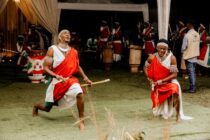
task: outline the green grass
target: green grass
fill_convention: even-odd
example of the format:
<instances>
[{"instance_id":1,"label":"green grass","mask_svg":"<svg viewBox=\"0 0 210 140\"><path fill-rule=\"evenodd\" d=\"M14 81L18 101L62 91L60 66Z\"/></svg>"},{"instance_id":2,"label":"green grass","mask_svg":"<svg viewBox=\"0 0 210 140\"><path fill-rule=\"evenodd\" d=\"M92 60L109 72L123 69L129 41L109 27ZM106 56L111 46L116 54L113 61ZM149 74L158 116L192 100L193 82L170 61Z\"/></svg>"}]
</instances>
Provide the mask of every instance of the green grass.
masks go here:
<instances>
[{"instance_id":1,"label":"green grass","mask_svg":"<svg viewBox=\"0 0 210 140\"><path fill-rule=\"evenodd\" d=\"M168 138L171 140L195 140L210 139L210 126L210 109L194 99L199 98L203 95L205 95L205 101L208 102L209 88L208 77L198 78L198 92L194 95L183 94L184 110L186 114L195 118L191 121L184 121L180 123L175 123L175 115L167 121L160 118L156 118L152 116L151 110L150 89L147 80L143 73L132 74L126 69L118 69L114 68L109 73L101 69L87 69L85 70L87 74L92 81L100 81L108 78L112 80L107 83L96 85L91 88L88 88L88 92L85 95L85 116L92 118L85 120L86 129L82 132L80 132L77 126L72 125L77 121L77 111L76 107L66 110L60 112L55 106L50 113L40 112L38 117L32 118L32 104L44 98L47 85L43 84L33 84L29 82L21 82L14 80L1 80L0 87L0 139L7 140L68 140L99 140L100 135L101 136L107 135L110 140L114 137L118 140L121 140L121 136L123 132L128 132L133 135L135 135L140 132L145 132L145 140L165 140ZM181 87L188 87L188 81L181 81ZM96 121L93 121L93 115L96 117Z\"/></svg>"}]
</instances>

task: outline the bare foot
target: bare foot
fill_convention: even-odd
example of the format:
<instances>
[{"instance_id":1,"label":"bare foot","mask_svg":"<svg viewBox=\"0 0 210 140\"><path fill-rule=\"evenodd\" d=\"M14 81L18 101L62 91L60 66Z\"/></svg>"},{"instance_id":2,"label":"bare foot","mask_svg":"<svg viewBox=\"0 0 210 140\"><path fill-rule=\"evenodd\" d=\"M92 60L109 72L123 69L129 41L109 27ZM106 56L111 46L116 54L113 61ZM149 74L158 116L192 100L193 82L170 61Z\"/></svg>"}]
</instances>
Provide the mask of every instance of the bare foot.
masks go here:
<instances>
[{"instance_id":1,"label":"bare foot","mask_svg":"<svg viewBox=\"0 0 210 140\"><path fill-rule=\"evenodd\" d=\"M85 129L84 123L82 122L79 123L79 128L81 131Z\"/></svg>"},{"instance_id":2,"label":"bare foot","mask_svg":"<svg viewBox=\"0 0 210 140\"><path fill-rule=\"evenodd\" d=\"M38 108L34 105L32 113L33 118L34 117L38 116Z\"/></svg>"},{"instance_id":3,"label":"bare foot","mask_svg":"<svg viewBox=\"0 0 210 140\"><path fill-rule=\"evenodd\" d=\"M180 116L177 116L176 119L177 124L178 123L181 122Z\"/></svg>"}]
</instances>

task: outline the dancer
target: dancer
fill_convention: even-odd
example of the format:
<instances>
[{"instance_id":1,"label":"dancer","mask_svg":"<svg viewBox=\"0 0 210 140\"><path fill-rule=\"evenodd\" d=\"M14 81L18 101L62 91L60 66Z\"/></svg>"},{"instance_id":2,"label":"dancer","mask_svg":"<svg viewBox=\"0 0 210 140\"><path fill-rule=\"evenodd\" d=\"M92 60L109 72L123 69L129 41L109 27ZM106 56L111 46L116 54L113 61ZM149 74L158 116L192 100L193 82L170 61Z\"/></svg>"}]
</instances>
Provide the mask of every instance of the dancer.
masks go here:
<instances>
[{"instance_id":1,"label":"dancer","mask_svg":"<svg viewBox=\"0 0 210 140\"><path fill-rule=\"evenodd\" d=\"M70 41L71 36L69 31L65 29L60 32L58 36L59 42L57 45L52 45L48 50L44 64L44 69L47 73L53 77L53 78L50 84L47 89L46 94L45 101L44 105L40 103L36 103L33 108L33 116L37 116L38 114L38 110L40 110L48 112L52 109L53 105L58 105L59 109L65 109L77 104L79 115L80 120L79 127L81 130L84 129L84 102L83 91L80 85L79 81L74 75L74 74L79 73L83 78L86 83L91 85L92 83L85 74L83 70L79 64L79 60L77 51L75 49L68 45Z\"/></svg>"},{"instance_id":2,"label":"dancer","mask_svg":"<svg viewBox=\"0 0 210 140\"><path fill-rule=\"evenodd\" d=\"M149 56L146 62L145 61L144 71L152 87L151 98L153 105L153 112L154 116L161 116L165 119L166 119L170 118L173 114L174 107L176 110L176 121L192 119L191 117L184 116L183 112L182 103L182 94L180 85L176 78L177 76L178 70L176 62L176 58L172 53L168 51L168 41L164 39L160 39L157 45L157 53L149 55Z\"/></svg>"}]
</instances>

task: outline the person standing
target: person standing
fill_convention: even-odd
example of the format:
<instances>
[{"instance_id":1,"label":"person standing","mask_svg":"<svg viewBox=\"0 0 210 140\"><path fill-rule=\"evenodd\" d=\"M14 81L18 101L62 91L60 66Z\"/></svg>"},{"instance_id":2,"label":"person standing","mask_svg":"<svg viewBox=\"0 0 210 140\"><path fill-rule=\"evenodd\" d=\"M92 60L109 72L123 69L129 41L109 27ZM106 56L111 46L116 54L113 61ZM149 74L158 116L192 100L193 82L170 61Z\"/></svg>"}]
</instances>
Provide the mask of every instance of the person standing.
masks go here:
<instances>
[{"instance_id":1,"label":"person standing","mask_svg":"<svg viewBox=\"0 0 210 140\"><path fill-rule=\"evenodd\" d=\"M207 50L207 46L208 48L206 41L208 34L207 34L205 26L202 24L200 24L199 28L199 32L198 30L200 37L200 46L201 50L200 48L200 54L198 58L199 59L204 60L205 55Z\"/></svg>"},{"instance_id":2,"label":"person standing","mask_svg":"<svg viewBox=\"0 0 210 140\"><path fill-rule=\"evenodd\" d=\"M109 27L107 23L107 21L103 20L102 19L99 31L99 35L97 44L98 46L96 52L96 56L97 62L96 60L98 67L101 63L102 57L102 53L104 48L107 47L108 42L110 35L110 31Z\"/></svg>"},{"instance_id":3,"label":"person standing","mask_svg":"<svg viewBox=\"0 0 210 140\"><path fill-rule=\"evenodd\" d=\"M18 54L19 54L17 62L17 66L22 68L26 67L26 66L28 62L28 57L31 50L31 49L30 47L26 45L25 40L23 35L18 35L17 41L16 45Z\"/></svg>"},{"instance_id":4,"label":"person standing","mask_svg":"<svg viewBox=\"0 0 210 140\"><path fill-rule=\"evenodd\" d=\"M197 58L200 54L200 37L198 32L196 30L195 32L194 26L192 21L188 21L187 25L188 31L185 35L183 41L181 50L183 54L183 58L185 61L185 62L189 77L189 81L190 85L189 89L184 91L185 92L191 93L195 93L196 91L196 68Z\"/></svg>"},{"instance_id":5,"label":"person standing","mask_svg":"<svg viewBox=\"0 0 210 140\"><path fill-rule=\"evenodd\" d=\"M202 24L200 24L198 32L199 32L200 36L200 55L199 55L197 63L199 64L197 68L199 69L197 69L198 71L197 70L198 75L202 76L201 75L207 74L207 72L205 68L209 68L210 67L209 64L209 48L207 40L208 40L208 34L204 25Z\"/></svg>"},{"instance_id":6,"label":"person standing","mask_svg":"<svg viewBox=\"0 0 210 140\"><path fill-rule=\"evenodd\" d=\"M96 37L93 35L91 35L90 38L88 38L86 43L87 49L88 50L96 51L98 47L97 45L98 41Z\"/></svg>"},{"instance_id":7,"label":"person standing","mask_svg":"<svg viewBox=\"0 0 210 140\"><path fill-rule=\"evenodd\" d=\"M181 49L184 36L185 35L187 31L187 27L185 25L182 21L179 21L178 24L178 35L177 42L174 54L175 55L177 59L177 63L178 69L180 69L181 70L182 78L185 80L189 78L187 75L186 65L185 64L185 59L184 61L183 56L181 52Z\"/></svg>"},{"instance_id":8,"label":"person standing","mask_svg":"<svg viewBox=\"0 0 210 140\"><path fill-rule=\"evenodd\" d=\"M34 107L33 108L33 116L37 116L38 114L38 110L40 110L48 112L52 109L53 105L58 105L59 109L65 109L77 104L79 115L80 120L79 127L81 130L84 129L84 121L83 123L84 115L84 102L83 91L80 85L79 80L74 76L77 72L78 73L82 76L85 82L91 85L93 83L88 78L81 67L79 63L78 53L75 49L68 45L70 41L71 37L70 35L70 31L65 29L60 32L58 36L59 42L57 45L53 45L48 49L45 60L44 65L44 69L49 75L53 77L53 78L47 89L46 94L45 101L44 105L40 103L35 103Z\"/></svg>"},{"instance_id":9,"label":"person standing","mask_svg":"<svg viewBox=\"0 0 210 140\"><path fill-rule=\"evenodd\" d=\"M143 47L145 55L146 55L147 58L149 54L153 54L155 51L154 36L155 35L154 32L153 28L150 24L149 22L145 22L144 25L143 34L142 32L142 37L144 41L144 47Z\"/></svg>"},{"instance_id":10,"label":"person standing","mask_svg":"<svg viewBox=\"0 0 210 140\"><path fill-rule=\"evenodd\" d=\"M119 22L115 22L114 25L114 27L112 31L113 41L112 41L114 52L113 56L113 60L116 62L119 62L120 61L122 56L121 57L123 49L122 40L122 32L121 27Z\"/></svg>"},{"instance_id":11,"label":"person standing","mask_svg":"<svg viewBox=\"0 0 210 140\"><path fill-rule=\"evenodd\" d=\"M109 27L107 23L107 21L103 20L102 20L100 28L99 43L99 48L98 48L100 53L101 51L102 53L103 48L107 46L107 43L110 36L110 31Z\"/></svg>"}]
</instances>

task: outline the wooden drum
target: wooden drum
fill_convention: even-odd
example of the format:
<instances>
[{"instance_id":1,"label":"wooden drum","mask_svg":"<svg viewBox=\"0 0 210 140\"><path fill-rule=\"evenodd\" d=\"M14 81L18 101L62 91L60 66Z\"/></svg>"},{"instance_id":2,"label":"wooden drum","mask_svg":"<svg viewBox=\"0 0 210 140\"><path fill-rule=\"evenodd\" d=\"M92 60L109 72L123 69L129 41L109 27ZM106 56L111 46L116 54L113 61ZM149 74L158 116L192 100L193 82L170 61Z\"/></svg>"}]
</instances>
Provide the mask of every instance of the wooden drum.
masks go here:
<instances>
[{"instance_id":1,"label":"wooden drum","mask_svg":"<svg viewBox=\"0 0 210 140\"><path fill-rule=\"evenodd\" d=\"M129 58L130 70L132 73L136 73L138 72L138 68L141 62L141 58L142 52L141 47L136 45L130 45L130 53Z\"/></svg>"},{"instance_id":2,"label":"wooden drum","mask_svg":"<svg viewBox=\"0 0 210 140\"><path fill-rule=\"evenodd\" d=\"M109 71L111 68L113 61L113 53L112 44L108 44L108 46L104 48L102 53L103 61L103 62L105 66L105 70Z\"/></svg>"}]
</instances>

